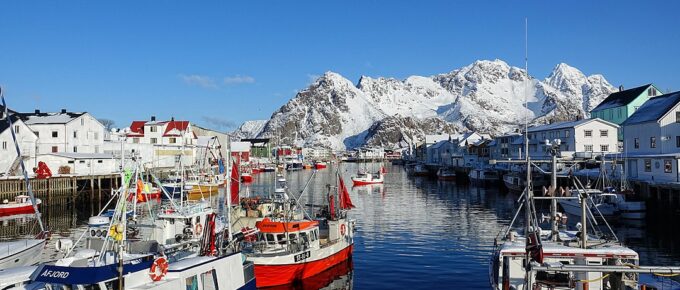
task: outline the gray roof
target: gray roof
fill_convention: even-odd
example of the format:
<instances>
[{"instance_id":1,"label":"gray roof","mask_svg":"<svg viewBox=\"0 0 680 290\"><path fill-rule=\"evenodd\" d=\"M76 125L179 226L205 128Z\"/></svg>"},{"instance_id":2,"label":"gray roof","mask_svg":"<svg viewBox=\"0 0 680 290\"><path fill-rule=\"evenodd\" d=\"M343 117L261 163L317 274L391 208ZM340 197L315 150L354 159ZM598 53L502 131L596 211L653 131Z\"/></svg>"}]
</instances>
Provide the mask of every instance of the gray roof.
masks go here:
<instances>
[{"instance_id":1,"label":"gray roof","mask_svg":"<svg viewBox=\"0 0 680 290\"><path fill-rule=\"evenodd\" d=\"M639 108L627 119L622 124L622 126L636 124L651 122L656 122L675 106L680 100L680 91L651 98L647 101Z\"/></svg>"},{"instance_id":2,"label":"gray roof","mask_svg":"<svg viewBox=\"0 0 680 290\"><path fill-rule=\"evenodd\" d=\"M49 113L18 113L21 117L25 124L29 125L42 124L65 124L85 114L85 112L69 112L61 113L63 112Z\"/></svg>"},{"instance_id":3,"label":"gray roof","mask_svg":"<svg viewBox=\"0 0 680 290\"><path fill-rule=\"evenodd\" d=\"M604 123L609 124L613 126L618 127L618 125L608 122L598 118L594 118L592 119L586 119L573 121L561 122L528 128L528 132L535 132L552 130L568 128L579 126L592 121L600 121Z\"/></svg>"}]
</instances>

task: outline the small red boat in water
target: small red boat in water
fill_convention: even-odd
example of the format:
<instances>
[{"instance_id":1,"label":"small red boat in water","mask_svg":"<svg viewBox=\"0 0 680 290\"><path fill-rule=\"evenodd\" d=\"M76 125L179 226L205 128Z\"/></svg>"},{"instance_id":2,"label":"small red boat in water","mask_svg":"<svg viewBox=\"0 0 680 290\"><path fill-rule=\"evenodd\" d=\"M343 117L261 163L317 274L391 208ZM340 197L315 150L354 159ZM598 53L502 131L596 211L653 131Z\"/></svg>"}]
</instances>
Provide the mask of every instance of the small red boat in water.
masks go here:
<instances>
[{"instance_id":1,"label":"small red boat in water","mask_svg":"<svg viewBox=\"0 0 680 290\"><path fill-rule=\"evenodd\" d=\"M327 164L324 162L316 162L315 165L315 169L322 169L327 168Z\"/></svg>"},{"instance_id":2,"label":"small red boat in water","mask_svg":"<svg viewBox=\"0 0 680 290\"><path fill-rule=\"evenodd\" d=\"M33 213L35 212L29 196L27 195L17 195L14 201L3 200L0 206L0 216L5 216L17 214L22 214ZM41 204L41 200L36 198L36 205Z\"/></svg>"},{"instance_id":3,"label":"small red boat in water","mask_svg":"<svg viewBox=\"0 0 680 290\"><path fill-rule=\"evenodd\" d=\"M384 181L384 174L382 166L380 170L380 171L372 173L368 172L361 172L363 171L358 172L356 176L354 176L351 178L354 186L368 185L373 184L382 184Z\"/></svg>"},{"instance_id":4,"label":"small red boat in water","mask_svg":"<svg viewBox=\"0 0 680 290\"><path fill-rule=\"evenodd\" d=\"M253 178L251 174L249 173L242 173L241 176L241 181L244 182L252 182L253 180Z\"/></svg>"}]
</instances>

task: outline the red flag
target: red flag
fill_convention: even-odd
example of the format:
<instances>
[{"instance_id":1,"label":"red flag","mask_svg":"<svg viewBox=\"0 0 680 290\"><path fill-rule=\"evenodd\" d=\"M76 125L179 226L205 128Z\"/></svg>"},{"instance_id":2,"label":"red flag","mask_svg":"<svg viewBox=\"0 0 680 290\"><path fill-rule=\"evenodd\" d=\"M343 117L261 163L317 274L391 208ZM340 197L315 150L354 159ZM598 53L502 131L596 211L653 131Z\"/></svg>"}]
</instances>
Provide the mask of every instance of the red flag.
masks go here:
<instances>
[{"instance_id":1,"label":"red flag","mask_svg":"<svg viewBox=\"0 0 680 290\"><path fill-rule=\"evenodd\" d=\"M231 194L231 204L234 205L239 203L239 173L237 167L237 165L234 161L232 165L231 176L231 188L230 186Z\"/></svg>"},{"instance_id":2,"label":"red flag","mask_svg":"<svg viewBox=\"0 0 680 290\"><path fill-rule=\"evenodd\" d=\"M339 180L339 193L338 193L340 197L340 207L343 209L350 209L355 207L352 202L346 187L343 180L340 176L338 176Z\"/></svg>"}]
</instances>

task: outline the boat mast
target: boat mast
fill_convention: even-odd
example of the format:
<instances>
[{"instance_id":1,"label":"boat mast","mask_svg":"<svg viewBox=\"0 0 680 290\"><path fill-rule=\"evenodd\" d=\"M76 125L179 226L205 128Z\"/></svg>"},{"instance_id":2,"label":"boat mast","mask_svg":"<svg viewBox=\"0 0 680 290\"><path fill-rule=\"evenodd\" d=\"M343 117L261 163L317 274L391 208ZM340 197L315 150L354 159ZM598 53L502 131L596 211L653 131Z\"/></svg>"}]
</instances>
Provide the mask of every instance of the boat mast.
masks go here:
<instances>
[{"instance_id":1,"label":"boat mast","mask_svg":"<svg viewBox=\"0 0 680 290\"><path fill-rule=\"evenodd\" d=\"M527 249L530 245L531 213L532 192L531 185L531 167L529 154L528 121L528 96L527 83L524 85L524 100L525 116L524 120L525 132L525 147L526 174L525 201L525 241ZM530 82L530 78L528 72L528 18L525 18L525 70L527 82ZM525 277L526 289L528 289L531 284L531 274L528 267L526 267ZM531 261L530 253L527 250L525 257L527 262Z\"/></svg>"},{"instance_id":2,"label":"boat mast","mask_svg":"<svg viewBox=\"0 0 680 290\"><path fill-rule=\"evenodd\" d=\"M30 182L21 153L13 125L6 102L4 96L2 88L0 86L0 96L4 110L4 116L7 120L13 141L14 141L17 157L19 160L26 185L27 192L31 200L32 206L37 220L41 230L41 235L46 231L42 222L40 213L38 210L35 197Z\"/></svg>"},{"instance_id":3,"label":"boat mast","mask_svg":"<svg viewBox=\"0 0 680 290\"><path fill-rule=\"evenodd\" d=\"M227 134L227 155L226 160L227 158L225 173L227 182L226 183L226 188L227 210L227 220L228 228L227 226L229 240L233 239L232 238L231 207L231 203L232 195L231 188L232 168L233 164L231 160L231 136Z\"/></svg>"}]
</instances>

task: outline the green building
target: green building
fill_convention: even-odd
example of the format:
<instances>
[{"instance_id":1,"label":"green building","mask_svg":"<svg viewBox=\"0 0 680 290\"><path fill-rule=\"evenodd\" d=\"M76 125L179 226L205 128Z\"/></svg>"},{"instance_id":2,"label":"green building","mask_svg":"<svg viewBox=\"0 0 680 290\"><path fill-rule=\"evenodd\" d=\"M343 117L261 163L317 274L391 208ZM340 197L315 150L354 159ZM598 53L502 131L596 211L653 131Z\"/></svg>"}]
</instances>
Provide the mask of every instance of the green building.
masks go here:
<instances>
[{"instance_id":1,"label":"green building","mask_svg":"<svg viewBox=\"0 0 680 290\"><path fill-rule=\"evenodd\" d=\"M590 111L590 118L599 118L615 124L620 125L650 98L664 94L657 88L651 84L646 85L626 90L624 90L621 86L619 91L611 94L596 107ZM623 140L623 134L622 130L619 130L618 135L618 140Z\"/></svg>"},{"instance_id":2,"label":"green building","mask_svg":"<svg viewBox=\"0 0 680 290\"><path fill-rule=\"evenodd\" d=\"M241 139L242 142L251 142L250 157L265 158L270 158L272 155L272 149L270 139L266 138L254 138L250 139Z\"/></svg>"}]
</instances>

